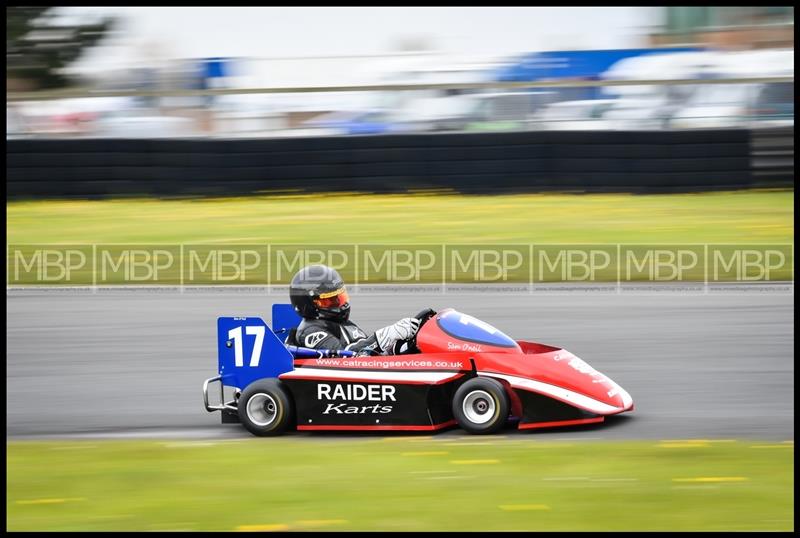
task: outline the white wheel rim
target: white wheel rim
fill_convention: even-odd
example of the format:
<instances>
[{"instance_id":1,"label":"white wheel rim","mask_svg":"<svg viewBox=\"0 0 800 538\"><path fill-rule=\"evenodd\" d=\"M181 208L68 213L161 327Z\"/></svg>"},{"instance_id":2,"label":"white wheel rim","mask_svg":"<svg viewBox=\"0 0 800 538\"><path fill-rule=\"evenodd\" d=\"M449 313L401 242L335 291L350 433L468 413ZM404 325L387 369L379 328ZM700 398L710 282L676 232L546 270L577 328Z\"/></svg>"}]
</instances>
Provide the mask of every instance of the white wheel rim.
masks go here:
<instances>
[{"instance_id":1,"label":"white wheel rim","mask_svg":"<svg viewBox=\"0 0 800 538\"><path fill-rule=\"evenodd\" d=\"M262 427L268 426L277 418L278 408L276 401L270 395L263 393L257 393L250 398L247 404L247 415L250 421L256 425Z\"/></svg>"},{"instance_id":2,"label":"white wheel rim","mask_svg":"<svg viewBox=\"0 0 800 538\"><path fill-rule=\"evenodd\" d=\"M469 393L464 399L462 405L462 410L467 419L471 422L477 424L484 424L490 421L494 416L496 409L496 404L494 398L487 392L483 390L476 390Z\"/></svg>"}]
</instances>

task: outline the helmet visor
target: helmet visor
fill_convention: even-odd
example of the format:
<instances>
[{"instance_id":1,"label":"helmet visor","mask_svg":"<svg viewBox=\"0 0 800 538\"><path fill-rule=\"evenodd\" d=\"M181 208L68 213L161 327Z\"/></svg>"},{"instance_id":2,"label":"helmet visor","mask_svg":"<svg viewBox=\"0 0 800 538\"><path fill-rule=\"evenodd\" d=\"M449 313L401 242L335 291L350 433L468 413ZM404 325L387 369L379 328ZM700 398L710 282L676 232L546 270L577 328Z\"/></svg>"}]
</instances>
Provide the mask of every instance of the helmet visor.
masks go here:
<instances>
[{"instance_id":1,"label":"helmet visor","mask_svg":"<svg viewBox=\"0 0 800 538\"><path fill-rule=\"evenodd\" d=\"M313 300L314 304L321 309L329 309L340 308L349 302L349 296L344 288L335 291L321 294L319 298Z\"/></svg>"}]
</instances>

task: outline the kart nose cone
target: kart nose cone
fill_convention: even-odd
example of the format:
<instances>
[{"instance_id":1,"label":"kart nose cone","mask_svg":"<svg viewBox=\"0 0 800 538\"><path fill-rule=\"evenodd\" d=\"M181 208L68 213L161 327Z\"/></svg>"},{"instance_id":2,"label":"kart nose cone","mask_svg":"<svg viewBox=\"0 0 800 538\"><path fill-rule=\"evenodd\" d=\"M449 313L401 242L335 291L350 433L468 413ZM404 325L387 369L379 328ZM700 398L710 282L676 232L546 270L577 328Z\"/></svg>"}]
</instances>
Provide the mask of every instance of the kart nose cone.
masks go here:
<instances>
[{"instance_id":1,"label":"kart nose cone","mask_svg":"<svg viewBox=\"0 0 800 538\"><path fill-rule=\"evenodd\" d=\"M611 390L617 393L612 392L614 395L615 404L620 408L620 411L626 411L632 409L633 405L633 400L629 393L612 381L611 382L614 388Z\"/></svg>"}]
</instances>

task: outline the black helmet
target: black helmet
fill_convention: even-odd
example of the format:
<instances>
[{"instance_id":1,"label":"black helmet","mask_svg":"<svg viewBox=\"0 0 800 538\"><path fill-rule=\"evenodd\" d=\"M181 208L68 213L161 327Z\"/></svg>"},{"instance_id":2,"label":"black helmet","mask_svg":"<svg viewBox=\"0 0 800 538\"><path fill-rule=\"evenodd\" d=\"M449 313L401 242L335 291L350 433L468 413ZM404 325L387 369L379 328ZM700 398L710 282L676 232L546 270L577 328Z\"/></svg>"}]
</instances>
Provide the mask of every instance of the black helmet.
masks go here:
<instances>
[{"instance_id":1,"label":"black helmet","mask_svg":"<svg viewBox=\"0 0 800 538\"><path fill-rule=\"evenodd\" d=\"M348 320L350 311L349 298L344 285L344 281L337 271L330 267L323 265L311 265L303 268L295 274L291 282L289 291L291 302L294 308L304 319L325 319L343 322Z\"/></svg>"}]
</instances>

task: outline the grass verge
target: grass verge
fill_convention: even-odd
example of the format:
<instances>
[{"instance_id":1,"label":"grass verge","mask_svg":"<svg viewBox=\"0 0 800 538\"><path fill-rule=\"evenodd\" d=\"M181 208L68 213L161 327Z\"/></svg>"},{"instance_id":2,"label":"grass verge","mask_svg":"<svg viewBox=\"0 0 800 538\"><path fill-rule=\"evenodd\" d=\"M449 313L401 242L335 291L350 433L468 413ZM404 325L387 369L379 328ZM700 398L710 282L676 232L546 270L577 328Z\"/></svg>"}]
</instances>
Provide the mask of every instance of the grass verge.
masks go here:
<instances>
[{"instance_id":1,"label":"grass verge","mask_svg":"<svg viewBox=\"0 0 800 538\"><path fill-rule=\"evenodd\" d=\"M336 250L359 258L362 274L369 262L353 252L352 244L370 245L376 268L390 246L436 244L431 257L413 260L417 267L426 267L411 282L440 282L448 271L439 266L451 259L450 251L437 260L442 245L470 245L477 248L517 244L523 257L528 255L528 244L608 244L609 263L594 273L593 281L615 281L625 253L617 257L616 244L788 244L793 242L793 190L772 191L760 190L690 194L658 195L599 194L593 195L540 194L489 196L431 195L309 195L185 200L134 199L129 200L8 202L7 207L8 274L17 275L26 263L29 271L10 284L42 283L37 271L44 267L34 260L35 244L83 245L100 244L103 252L97 251L99 275L93 281L91 261L76 270L71 284L157 283L162 284L252 284L287 283L294 271L288 269L279 277L269 271L280 264L273 249L271 258L265 245L285 243L286 260L295 260L297 245L315 245L322 251ZM254 249L251 257L211 260L209 253L223 245L239 245ZM353 274L355 263L341 271L348 282L399 282L402 276ZM162 253L127 264L121 257L126 249L146 247L155 244L165 245ZM787 261L770 272L767 280L792 280L791 245L783 247ZM502 282L528 282L530 272L527 262L511 268ZM160 271L145 271L144 281L130 276L137 263L165 264ZM475 282L474 267L454 271L448 282ZM235 268L251 264L247 279L237 268L226 277L216 276L217 263ZM696 266L681 275L683 280L704 280L704 267ZM561 267L535 279L543 282L564 280ZM179 244L196 244L197 258L180 251ZM67 261L92 259L92 246L84 246L83 253ZM402 268L408 260L393 258L392 265ZM627 280L647 280L650 276L642 272ZM20 265L10 250L18 249L22 256ZM750 269L762 274L760 261ZM468 260L470 253L464 250L461 260ZM734 279L726 272L720 280ZM702 256L702 246L693 247ZM740 265L729 264L727 272ZM486 274L477 279L486 283Z\"/></svg>"},{"instance_id":2,"label":"grass verge","mask_svg":"<svg viewBox=\"0 0 800 538\"><path fill-rule=\"evenodd\" d=\"M793 530L793 441L775 442L708 440L602 442L539 440L514 436L485 437L367 436L359 439L321 436L317 439L301 438L240 439L220 441L7 441L7 530L46 530L381 530L385 531L490 530L675 530Z\"/></svg>"},{"instance_id":3,"label":"grass verge","mask_svg":"<svg viewBox=\"0 0 800 538\"><path fill-rule=\"evenodd\" d=\"M7 203L7 239L9 243L220 243L366 243L371 242L408 243L516 243L629 243L746 242L772 243L793 242L793 191L744 191L663 195L637 195L615 194L577 195L545 194L486 196L434 195L357 195L249 197L245 198L174 200L144 199L97 201L40 201Z\"/></svg>"}]
</instances>

